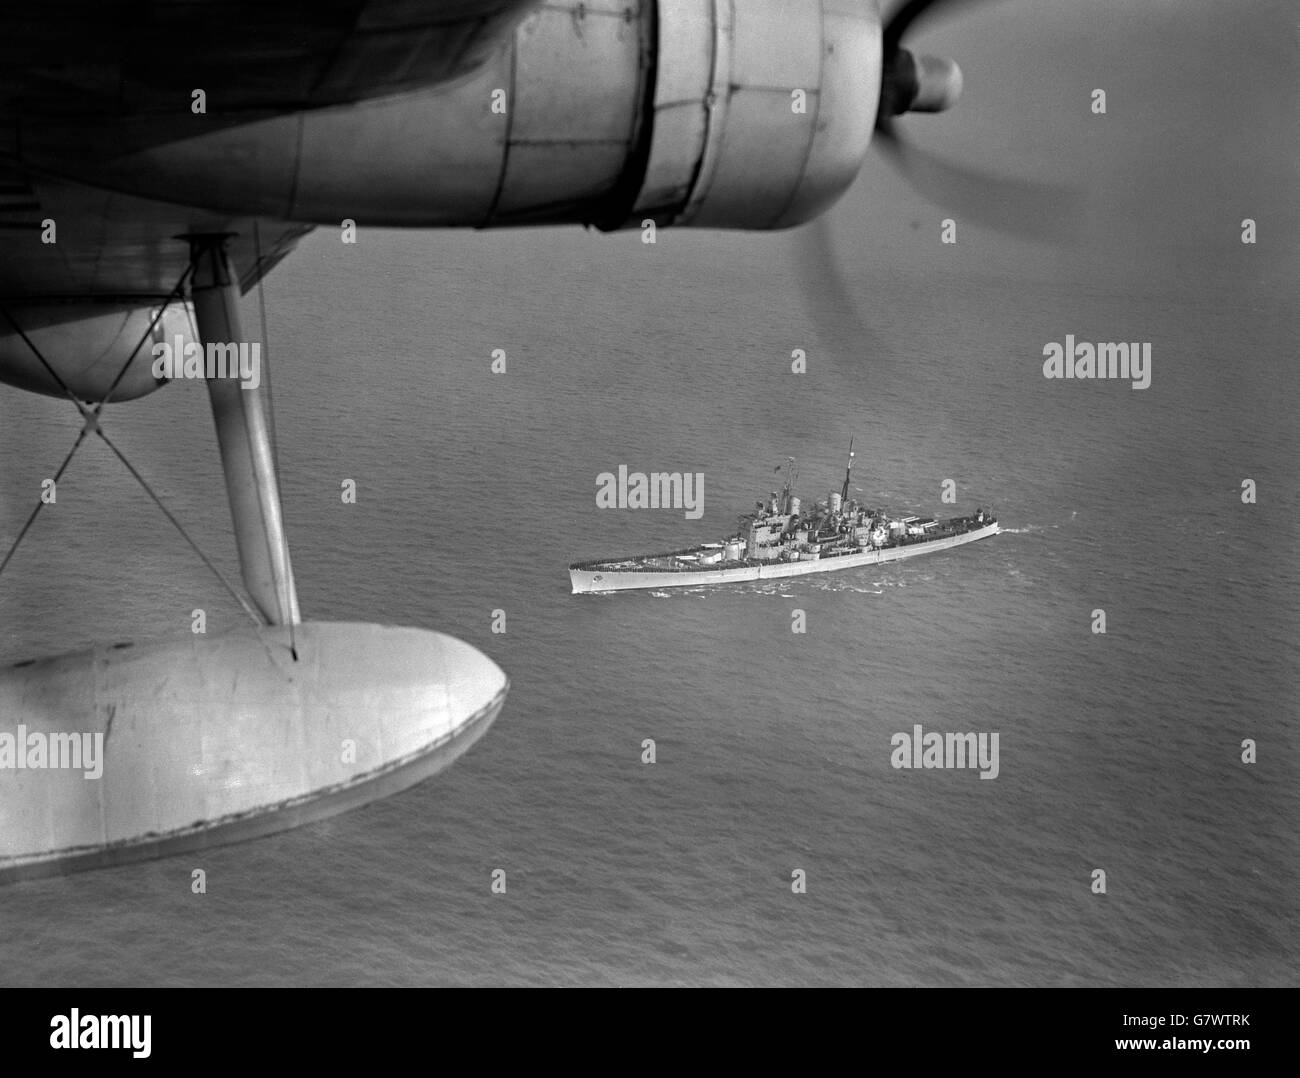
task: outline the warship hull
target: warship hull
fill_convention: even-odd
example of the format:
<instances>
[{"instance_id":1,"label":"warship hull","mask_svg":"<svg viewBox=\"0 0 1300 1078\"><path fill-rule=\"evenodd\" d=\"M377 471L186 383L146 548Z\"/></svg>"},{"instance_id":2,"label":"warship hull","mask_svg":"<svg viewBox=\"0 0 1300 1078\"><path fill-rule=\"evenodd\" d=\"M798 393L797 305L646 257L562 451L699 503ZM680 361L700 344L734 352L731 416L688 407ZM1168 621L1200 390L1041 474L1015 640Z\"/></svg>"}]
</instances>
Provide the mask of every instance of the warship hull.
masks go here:
<instances>
[{"instance_id":1,"label":"warship hull","mask_svg":"<svg viewBox=\"0 0 1300 1078\"><path fill-rule=\"evenodd\" d=\"M815 559L731 562L705 568L622 569L608 562L576 563L569 569L573 594L598 593L628 590L699 586L791 577L844 570L893 562L953 548L998 534L1001 528L995 522L957 534L821 557ZM699 553L695 550L680 552L684 554Z\"/></svg>"}]
</instances>

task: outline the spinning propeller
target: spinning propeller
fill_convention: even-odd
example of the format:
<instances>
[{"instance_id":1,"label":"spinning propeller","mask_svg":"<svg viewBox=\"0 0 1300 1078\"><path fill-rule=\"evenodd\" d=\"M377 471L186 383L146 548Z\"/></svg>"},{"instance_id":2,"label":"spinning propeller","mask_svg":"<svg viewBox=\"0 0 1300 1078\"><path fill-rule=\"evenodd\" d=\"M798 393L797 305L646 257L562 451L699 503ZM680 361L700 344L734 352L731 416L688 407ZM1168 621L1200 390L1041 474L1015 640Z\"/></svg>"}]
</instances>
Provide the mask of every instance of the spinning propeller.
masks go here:
<instances>
[{"instance_id":1,"label":"spinning propeller","mask_svg":"<svg viewBox=\"0 0 1300 1078\"><path fill-rule=\"evenodd\" d=\"M886 23L882 35L882 86L873 142L913 188L961 222L971 222L1017 238L1049 243L1063 242L1074 234L1082 197L1076 189L1004 176L951 162L913 145L904 137L896 118L908 113L944 111L956 104L964 87L961 70L952 59L914 54L902 44L905 36L919 20L980 2L976 0L906 0ZM817 306L829 305L846 340L865 333L865 327L849 297L831 242L831 232L824 215L803 231L799 257L804 282Z\"/></svg>"}]
</instances>

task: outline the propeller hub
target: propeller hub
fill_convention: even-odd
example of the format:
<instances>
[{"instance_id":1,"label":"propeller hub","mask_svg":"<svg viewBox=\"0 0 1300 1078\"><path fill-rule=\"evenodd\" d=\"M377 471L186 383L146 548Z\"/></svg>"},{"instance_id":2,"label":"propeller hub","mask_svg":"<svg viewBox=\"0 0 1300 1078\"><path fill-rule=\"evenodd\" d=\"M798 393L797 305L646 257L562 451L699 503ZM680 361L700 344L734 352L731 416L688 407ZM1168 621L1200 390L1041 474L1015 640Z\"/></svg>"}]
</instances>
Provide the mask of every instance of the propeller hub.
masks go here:
<instances>
[{"instance_id":1,"label":"propeller hub","mask_svg":"<svg viewBox=\"0 0 1300 1078\"><path fill-rule=\"evenodd\" d=\"M909 110L915 112L942 112L954 106L960 97L963 85L963 76L960 68L953 59L923 55L916 59L918 89Z\"/></svg>"},{"instance_id":2,"label":"propeller hub","mask_svg":"<svg viewBox=\"0 0 1300 1078\"><path fill-rule=\"evenodd\" d=\"M880 115L884 118L910 112L942 112L955 105L961 94L963 83L960 67L952 59L927 55L916 57L907 49L899 48L884 59Z\"/></svg>"}]
</instances>

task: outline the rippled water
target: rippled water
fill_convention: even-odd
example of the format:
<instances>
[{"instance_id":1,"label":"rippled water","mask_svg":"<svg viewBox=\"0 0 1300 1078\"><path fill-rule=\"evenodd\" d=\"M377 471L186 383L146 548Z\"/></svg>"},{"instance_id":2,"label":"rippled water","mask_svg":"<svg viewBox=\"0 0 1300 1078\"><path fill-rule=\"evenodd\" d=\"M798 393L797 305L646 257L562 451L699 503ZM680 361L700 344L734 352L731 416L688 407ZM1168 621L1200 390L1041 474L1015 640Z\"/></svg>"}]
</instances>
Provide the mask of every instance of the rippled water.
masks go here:
<instances>
[{"instance_id":1,"label":"rippled water","mask_svg":"<svg viewBox=\"0 0 1300 1078\"><path fill-rule=\"evenodd\" d=\"M1297 940L1297 532L1295 366L1277 348L1295 328L1284 308L1018 284L952 276L936 302L904 311L920 279L861 279L875 298L871 355L842 340L821 341L788 289L786 240L772 241L747 274L703 245L669 274L631 260L621 242L550 233L545 243L383 236L344 258L319 236L267 283L287 514L304 615L421 625L456 632L497 658L514 684L496 728L446 774L382 803L266 840L168 860L0 889L0 979L6 983L327 984L1274 984L1294 981ZM242 616L107 453L93 444L80 453L49 512L0 583L2 656L15 659L104 640L185 634L191 608L204 604L216 630ZM749 586L597 597L568 595L568 560L714 538L773 483L782 456L799 456L806 498L838 485L848 436L857 436L855 481L868 501L934 513L944 478L958 482L958 510L996 504L1007 533L983 543L897 565ZM238 576L203 389L177 384L141 403L112 409L108 428L229 575ZM76 432L66 405L0 392L1 536L12 536L29 497ZM1070 331L1082 339L1142 336L1155 342L1153 388L1045 382L1040 347ZM618 467L705 472L705 517L595 509L596 474ZM999 732L1000 775L893 769L889 738L918 722L928 730ZM804 345L814 360L808 376L788 374L790 349ZM507 349L509 374L486 373L495 347ZM340 504L341 479L358 480L359 504ZM1260 504L1241 505L1239 483L1256 479ZM190 894L191 868L207 870L208 894ZM492 869L507 870L507 895L489 893ZM1259 742L1257 765L1239 763L1245 737ZM507 634L488 631L493 609L507 610ZM643 738L656 740L657 764L640 763ZM1106 870L1108 894L1090 893L1095 868ZM807 895L791 893L792 870L807 872ZM807 634L790 632L793 609L806 611ZM1089 631L1096 608L1106 610L1107 634Z\"/></svg>"}]
</instances>

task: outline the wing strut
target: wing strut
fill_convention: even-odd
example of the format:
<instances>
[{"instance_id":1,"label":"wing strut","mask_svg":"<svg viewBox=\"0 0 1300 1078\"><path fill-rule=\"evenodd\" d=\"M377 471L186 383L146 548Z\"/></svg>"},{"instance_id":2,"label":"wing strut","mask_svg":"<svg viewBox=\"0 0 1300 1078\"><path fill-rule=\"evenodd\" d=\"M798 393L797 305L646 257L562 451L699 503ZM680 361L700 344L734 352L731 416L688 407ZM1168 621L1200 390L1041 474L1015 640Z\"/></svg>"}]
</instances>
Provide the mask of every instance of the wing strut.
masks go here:
<instances>
[{"instance_id":1,"label":"wing strut","mask_svg":"<svg viewBox=\"0 0 1300 1078\"><path fill-rule=\"evenodd\" d=\"M285 534L269 424L269 381L263 374L267 358L257 346L257 384L213 372L214 346L244 345L246 355L252 347L242 332L237 281L226 251L227 235L189 235L193 269L191 292L198 336L205 348L208 365L206 381L217 434L244 583L257 607L271 624L298 625L300 617L292 568ZM227 346L222 353L227 359L232 351Z\"/></svg>"}]
</instances>

